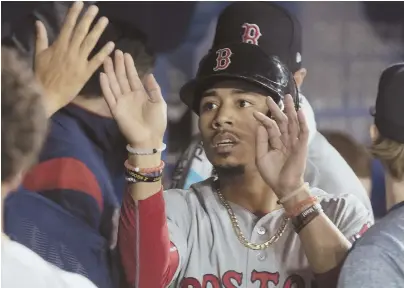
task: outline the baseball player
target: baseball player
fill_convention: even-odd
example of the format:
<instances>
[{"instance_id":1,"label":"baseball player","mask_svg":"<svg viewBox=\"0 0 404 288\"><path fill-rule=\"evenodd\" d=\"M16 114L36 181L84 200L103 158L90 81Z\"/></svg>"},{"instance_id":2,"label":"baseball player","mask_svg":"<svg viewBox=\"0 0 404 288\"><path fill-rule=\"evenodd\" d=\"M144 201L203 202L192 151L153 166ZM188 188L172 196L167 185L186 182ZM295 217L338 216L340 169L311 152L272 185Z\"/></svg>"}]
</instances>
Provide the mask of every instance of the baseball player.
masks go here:
<instances>
[{"instance_id":1,"label":"baseball player","mask_svg":"<svg viewBox=\"0 0 404 288\"><path fill-rule=\"evenodd\" d=\"M161 180L164 164L160 158L165 146L162 142L167 123L166 106L157 83L151 74L141 83L130 55L115 54L114 64L108 59L100 76L102 90L113 115L128 142L129 158L125 163L128 186L121 209L118 244L126 278L131 287L149 288L176 287L311 287L313 282L322 285L325 278L327 287L334 283L331 273L339 264L351 246L351 242L367 229L371 218L366 208L352 195L333 196L308 185L303 179L307 154L308 130L304 116L299 107L298 95L293 76L279 58L267 55L259 46L245 43L235 43L213 48L202 60L196 77L182 88L180 94L182 101L199 116L199 123L206 155L215 168L218 177L194 184L189 190L173 189L162 192Z\"/></svg>"},{"instance_id":2,"label":"baseball player","mask_svg":"<svg viewBox=\"0 0 404 288\"><path fill-rule=\"evenodd\" d=\"M73 99L104 60L114 50L114 43L110 42L106 44L92 56L89 55L108 23L107 19L100 20L90 29L92 23L94 19L94 7L86 11L82 19L78 20L78 16L84 6L82 2L76 2L67 15L60 34L53 43L49 46L47 30L41 21L36 22L37 34L35 44L35 76L29 64L23 61L17 51L2 48L2 88L1 92L2 100L2 199L24 192L14 190L21 185L21 180L37 157L42 148L47 128L47 119ZM65 271L48 262L32 250L20 243L14 240L15 234L11 233L12 240L2 233L1 250L2 257L1 262L1 286L7 288L31 287L38 288L48 287L57 288L68 287L93 288L97 287L90 280L81 275ZM4 217L9 213L9 207L3 207ZM2 228L6 234L8 223L6 219ZM42 233L35 227L35 233L43 237L47 234ZM31 238L32 246L39 246L35 238ZM35 209L44 218L49 215ZM26 226L27 222L23 222L20 226ZM39 249L49 248L41 246Z\"/></svg>"},{"instance_id":3,"label":"baseball player","mask_svg":"<svg viewBox=\"0 0 404 288\"><path fill-rule=\"evenodd\" d=\"M78 271L89 278L101 288L119 287L119 261L115 259L120 205L122 200L125 184L125 171L122 165L126 158L126 142L114 120L104 99L99 84L98 73L94 73L81 89L77 91L79 95L70 103L55 113L52 118L49 132L37 163L30 170L23 182L24 189L37 192L43 199L42 203L47 203L48 209L42 209L49 217L28 218L30 223L23 222L29 212L36 205L31 205L29 209L20 209L21 205L30 201L31 197L7 199L7 209L14 213L7 213L7 223L13 223L6 232L13 233L16 240L32 249L48 261L68 271ZM98 39L95 49L85 48L90 51L96 51L108 42L113 41L116 47L131 54L138 64L139 74L151 72L155 58L153 52L148 50L146 37L142 32L124 22L109 19L104 32ZM49 40L54 41L62 26L57 19L62 18L70 7L77 10L77 4L73 5L69 2L58 2L51 5L56 9L35 11L34 16L42 20L47 19L44 23L49 29ZM94 22L90 17L101 19L101 23L105 23L106 17L99 17L98 8L86 2L80 5L89 9L88 19ZM55 236L36 238L35 228L42 233ZM63 219L64 226L57 222L45 222L49 219ZM75 232L65 236L62 232L68 229ZM65 85L72 86L72 79ZM27 46L28 51L32 50L31 44ZM74 234L80 234L80 239Z\"/></svg>"},{"instance_id":4,"label":"baseball player","mask_svg":"<svg viewBox=\"0 0 404 288\"><path fill-rule=\"evenodd\" d=\"M372 140L371 151L374 157L380 160L385 168L386 190L386 196L394 206L389 210L388 214L371 228L350 253L342 269L338 286L342 288L363 287L390 287L403 287L404 279L404 172L404 120L402 112L404 105L403 97L404 89L404 63L398 63L386 69L380 77L378 93L375 106L374 123L371 128L371 136Z\"/></svg>"},{"instance_id":5,"label":"baseball player","mask_svg":"<svg viewBox=\"0 0 404 288\"><path fill-rule=\"evenodd\" d=\"M301 49L302 51L301 26L297 19L286 10L273 3L263 2L236 2L229 5L220 15L218 19L213 46L229 43L242 42L260 46L263 50L269 54L277 55L290 69L294 73L294 77L299 88L302 84L307 72L302 66ZM305 180L314 186L318 187L331 194L338 195L349 193L356 196L372 214L372 207L367 193L358 178L343 158L327 141L317 130L313 110L305 97L300 93L301 106L306 117L310 131L309 142L309 150ZM192 184L209 178L212 174L213 167L208 160L202 147L200 134L192 140L190 145L180 158L176 166L172 180L171 188L189 188Z\"/></svg>"}]
</instances>

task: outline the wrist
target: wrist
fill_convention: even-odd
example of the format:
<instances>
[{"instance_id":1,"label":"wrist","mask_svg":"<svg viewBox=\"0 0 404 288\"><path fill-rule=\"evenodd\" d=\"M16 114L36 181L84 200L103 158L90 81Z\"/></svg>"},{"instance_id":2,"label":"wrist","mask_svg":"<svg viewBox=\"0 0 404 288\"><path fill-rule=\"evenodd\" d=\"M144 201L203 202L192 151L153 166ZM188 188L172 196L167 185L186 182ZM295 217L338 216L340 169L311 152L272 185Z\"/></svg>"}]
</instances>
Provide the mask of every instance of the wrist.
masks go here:
<instances>
[{"instance_id":1,"label":"wrist","mask_svg":"<svg viewBox=\"0 0 404 288\"><path fill-rule=\"evenodd\" d=\"M129 143L128 143L132 148L137 149L142 149L140 150L149 149L147 150L157 149L161 148L163 145L163 139L162 137L158 137L156 138L141 142L137 142L129 141Z\"/></svg>"},{"instance_id":2,"label":"wrist","mask_svg":"<svg viewBox=\"0 0 404 288\"><path fill-rule=\"evenodd\" d=\"M300 192L289 199L283 203L283 206L286 211L292 211L296 206L297 205L310 198L312 195L309 188L308 187L304 187Z\"/></svg>"},{"instance_id":3,"label":"wrist","mask_svg":"<svg viewBox=\"0 0 404 288\"><path fill-rule=\"evenodd\" d=\"M128 162L132 165L141 168L150 168L159 166L161 162L161 152L165 149L165 145L163 143L161 138L157 140L144 142L133 144L129 144L130 147L127 148L131 153L128 154ZM130 151L133 150L137 150L138 153ZM156 153L151 152L155 149Z\"/></svg>"},{"instance_id":4,"label":"wrist","mask_svg":"<svg viewBox=\"0 0 404 288\"><path fill-rule=\"evenodd\" d=\"M46 97L44 100L44 105L45 111L47 118L49 118L60 109L56 107L58 106L57 105L52 99L53 96L49 97Z\"/></svg>"},{"instance_id":5,"label":"wrist","mask_svg":"<svg viewBox=\"0 0 404 288\"><path fill-rule=\"evenodd\" d=\"M159 152L152 155L137 155L129 154L128 159L128 163L133 166L141 168L151 168L159 166L161 163L161 153Z\"/></svg>"}]
</instances>

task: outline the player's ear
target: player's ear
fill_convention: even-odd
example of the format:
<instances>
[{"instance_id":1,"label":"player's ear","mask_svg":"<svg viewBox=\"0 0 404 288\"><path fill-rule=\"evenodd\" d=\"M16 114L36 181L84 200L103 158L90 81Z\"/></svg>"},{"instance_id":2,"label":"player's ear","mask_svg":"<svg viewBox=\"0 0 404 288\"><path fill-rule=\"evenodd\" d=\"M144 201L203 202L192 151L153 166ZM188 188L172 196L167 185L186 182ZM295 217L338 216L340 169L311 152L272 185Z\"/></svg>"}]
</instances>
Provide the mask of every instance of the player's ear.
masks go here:
<instances>
[{"instance_id":1,"label":"player's ear","mask_svg":"<svg viewBox=\"0 0 404 288\"><path fill-rule=\"evenodd\" d=\"M305 78L307 74L307 70L304 68L302 68L300 69L294 73L294 78L297 86L300 90L301 85L302 85Z\"/></svg>"}]
</instances>

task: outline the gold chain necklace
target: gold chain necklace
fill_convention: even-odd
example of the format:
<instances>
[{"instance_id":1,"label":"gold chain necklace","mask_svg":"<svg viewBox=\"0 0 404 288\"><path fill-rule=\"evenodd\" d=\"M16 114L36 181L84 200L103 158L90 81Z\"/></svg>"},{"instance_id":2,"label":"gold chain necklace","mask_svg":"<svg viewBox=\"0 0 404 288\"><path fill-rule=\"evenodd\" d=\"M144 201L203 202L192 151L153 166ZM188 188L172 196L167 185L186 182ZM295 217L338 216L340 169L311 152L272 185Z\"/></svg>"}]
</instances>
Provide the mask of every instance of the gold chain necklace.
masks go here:
<instances>
[{"instance_id":1,"label":"gold chain necklace","mask_svg":"<svg viewBox=\"0 0 404 288\"><path fill-rule=\"evenodd\" d=\"M222 194L217 187L217 192L219 199L223 205L226 209L230 218L234 231L237 237L241 244L250 249L255 250L264 250L278 241L286 229L288 222L289 218L285 216L282 223L281 227L277 231L274 236L273 236L267 241L263 243L259 244L249 242L241 231L237 218L228 202L227 202Z\"/></svg>"}]
</instances>

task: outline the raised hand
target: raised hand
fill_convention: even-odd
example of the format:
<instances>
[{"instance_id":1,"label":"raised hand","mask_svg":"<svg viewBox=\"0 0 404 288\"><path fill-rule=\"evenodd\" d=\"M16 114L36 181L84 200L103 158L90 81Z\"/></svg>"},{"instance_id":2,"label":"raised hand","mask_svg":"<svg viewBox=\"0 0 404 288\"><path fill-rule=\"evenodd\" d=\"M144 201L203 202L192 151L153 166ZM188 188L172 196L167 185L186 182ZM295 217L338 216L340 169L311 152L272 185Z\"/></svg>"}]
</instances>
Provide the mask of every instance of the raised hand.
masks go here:
<instances>
[{"instance_id":1,"label":"raised hand","mask_svg":"<svg viewBox=\"0 0 404 288\"><path fill-rule=\"evenodd\" d=\"M307 155L307 151L309 131L305 119L303 112L300 110L296 112L292 97L286 94L285 101L285 113L283 113L271 97L267 97L267 104L272 115L272 119L259 112L254 112L254 116L262 125L258 126L256 141L256 163L259 171L264 180L273 190L277 195L279 199L298 188L304 184L303 176L304 174Z\"/></svg>"},{"instance_id":2,"label":"raised hand","mask_svg":"<svg viewBox=\"0 0 404 288\"><path fill-rule=\"evenodd\" d=\"M139 77L133 59L129 54L123 54L122 51L116 50L114 64L109 56L104 63L104 69L105 73L100 73L100 80L101 86L104 96L113 116L117 122L121 131L125 136L128 142L132 147L148 149L161 147L163 136L167 126L167 106L162 96L160 88L157 82L152 74L147 75L144 80L144 86Z\"/></svg>"},{"instance_id":3,"label":"raised hand","mask_svg":"<svg viewBox=\"0 0 404 288\"><path fill-rule=\"evenodd\" d=\"M114 50L114 42L108 42L92 59L88 59L91 52L108 24L108 19L102 16L90 32L90 27L98 12L98 8L92 4L87 10L77 25L78 17L83 8L83 2L75 2L69 10L59 35L51 46L48 45L48 38L46 29L43 23L39 21L36 22L37 33L34 65L35 75L42 85L45 92L45 105L49 116L55 112L75 98L94 72L99 68L106 58Z\"/></svg>"}]
</instances>

